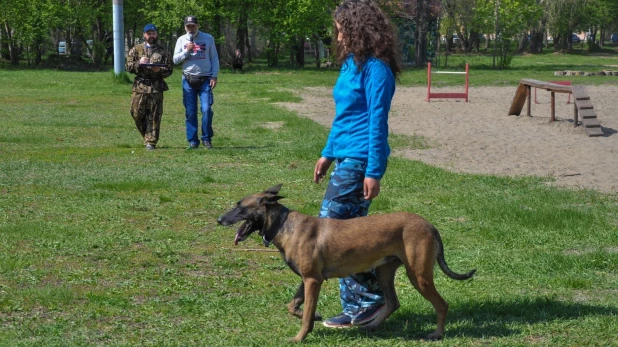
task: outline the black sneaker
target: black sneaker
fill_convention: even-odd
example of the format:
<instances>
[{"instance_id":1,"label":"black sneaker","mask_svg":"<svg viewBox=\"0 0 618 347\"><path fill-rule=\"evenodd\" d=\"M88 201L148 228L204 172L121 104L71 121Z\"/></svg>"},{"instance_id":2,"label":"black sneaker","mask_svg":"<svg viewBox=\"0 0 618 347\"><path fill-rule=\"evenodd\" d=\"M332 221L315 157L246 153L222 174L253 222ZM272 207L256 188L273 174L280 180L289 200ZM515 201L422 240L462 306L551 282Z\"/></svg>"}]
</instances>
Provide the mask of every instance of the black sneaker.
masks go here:
<instances>
[{"instance_id":1,"label":"black sneaker","mask_svg":"<svg viewBox=\"0 0 618 347\"><path fill-rule=\"evenodd\" d=\"M347 315L343 313L342 313L337 316L328 319L323 322L323 325L330 328L348 328L352 326L352 318Z\"/></svg>"},{"instance_id":2,"label":"black sneaker","mask_svg":"<svg viewBox=\"0 0 618 347\"><path fill-rule=\"evenodd\" d=\"M203 141L202 143L205 148L208 149L212 149L212 147L213 147L211 142L209 141Z\"/></svg>"},{"instance_id":3,"label":"black sneaker","mask_svg":"<svg viewBox=\"0 0 618 347\"><path fill-rule=\"evenodd\" d=\"M380 306L374 307L362 308L360 312L353 318L351 323L355 326L360 326L365 325L371 322L385 309L385 304Z\"/></svg>"},{"instance_id":4,"label":"black sneaker","mask_svg":"<svg viewBox=\"0 0 618 347\"><path fill-rule=\"evenodd\" d=\"M190 143L188 148L187 146L187 150L190 150L197 149L199 145L198 143Z\"/></svg>"}]
</instances>

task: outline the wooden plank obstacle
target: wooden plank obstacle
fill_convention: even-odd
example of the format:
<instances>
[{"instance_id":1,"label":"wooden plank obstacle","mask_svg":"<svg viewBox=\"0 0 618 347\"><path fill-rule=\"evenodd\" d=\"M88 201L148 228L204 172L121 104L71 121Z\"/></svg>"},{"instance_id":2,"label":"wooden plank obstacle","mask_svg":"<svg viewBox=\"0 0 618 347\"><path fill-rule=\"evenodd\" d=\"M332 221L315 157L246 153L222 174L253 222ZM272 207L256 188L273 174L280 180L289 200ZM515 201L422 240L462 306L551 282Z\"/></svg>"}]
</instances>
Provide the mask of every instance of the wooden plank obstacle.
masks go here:
<instances>
[{"instance_id":1,"label":"wooden plank obstacle","mask_svg":"<svg viewBox=\"0 0 618 347\"><path fill-rule=\"evenodd\" d=\"M573 82L569 81L549 81L549 83L571 86ZM537 88L535 88L534 91L534 100L535 104L540 104L537 99ZM570 104L571 102L571 94L568 94L568 97L567 104Z\"/></svg>"},{"instance_id":2,"label":"wooden plank obstacle","mask_svg":"<svg viewBox=\"0 0 618 347\"><path fill-rule=\"evenodd\" d=\"M555 121L555 93L566 93L573 94L575 100L574 105L574 127L579 125L578 119L580 114L582 117L582 124L587 135L590 136L603 136L604 134L587 91L585 87L580 85L565 85L531 79L522 79L517 89L510 108L508 115L520 115L524 105L527 99L527 116L531 116L531 88L544 89L551 92L551 115L550 122Z\"/></svg>"},{"instance_id":3,"label":"wooden plank obstacle","mask_svg":"<svg viewBox=\"0 0 618 347\"><path fill-rule=\"evenodd\" d=\"M465 102L468 102L469 72L469 65L467 64L464 72L450 71L432 71L432 67L430 62L428 63L427 96L427 103L433 98L461 98L465 99ZM465 74L465 91L462 93L431 93L431 74Z\"/></svg>"}]
</instances>

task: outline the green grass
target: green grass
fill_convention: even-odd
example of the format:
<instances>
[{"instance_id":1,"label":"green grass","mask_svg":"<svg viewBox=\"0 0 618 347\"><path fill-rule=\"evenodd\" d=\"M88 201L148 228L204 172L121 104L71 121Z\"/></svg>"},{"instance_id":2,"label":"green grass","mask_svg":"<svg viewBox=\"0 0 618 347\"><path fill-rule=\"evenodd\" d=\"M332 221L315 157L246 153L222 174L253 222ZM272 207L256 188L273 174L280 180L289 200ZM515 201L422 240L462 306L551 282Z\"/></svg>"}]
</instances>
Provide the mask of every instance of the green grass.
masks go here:
<instances>
[{"instance_id":1,"label":"green grass","mask_svg":"<svg viewBox=\"0 0 618 347\"><path fill-rule=\"evenodd\" d=\"M108 72L63 72L44 70L0 70L0 254L0 346L135 345L178 346L224 346L283 345L298 332L300 321L287 315L286 306L300 281L285 265L277 253L266 252L256 236L237 247L233 246L234 228L218 227L215 219L245 195L282 183L286 206L316 216L326 185L311 183L313 167L328 133L323 127L276 106L275 102L295 102L306 86L332 87L337 77L337 70L274 70L253 65L246 73L222 72L215 98L215 150L185 151L184 120L178 70L169 79L171 90L166 93L161 139L158 151L145 151L129 114L130 86ZM547 177L502 177L457 174L409 160L391 158L380 196L372 203L372 214L404 210L420 213L440 229L449 266L457 272L479 269L472 281L456 282L436 271L436 285L450 305L445 338L439 345L616 345L618 322L618 197L587 190L569 190L547 187ZM318 325L305 341L310 345L392 346L425 344L419 339L436 328L435 312L399 272L396 281L402 307L373 334L357 330L330 330ZM515 57L513 71L496 71L472 66L471 85L512 85L522 78L550 79L554 70L585 63L592 71L602 70L602 63L617 57L543 55ZM325 317L339 313L336 280L325 283L317 308ZM431 145L417 137L393 136L392 147L426 148ZM424 85L424 71L405 71L401 85ZM580 77L584 83L615 83L618 77ZM486 59L456 56L448 59ZM264 126L274 121L282 127Z\"/></svg>"}]
</instances>

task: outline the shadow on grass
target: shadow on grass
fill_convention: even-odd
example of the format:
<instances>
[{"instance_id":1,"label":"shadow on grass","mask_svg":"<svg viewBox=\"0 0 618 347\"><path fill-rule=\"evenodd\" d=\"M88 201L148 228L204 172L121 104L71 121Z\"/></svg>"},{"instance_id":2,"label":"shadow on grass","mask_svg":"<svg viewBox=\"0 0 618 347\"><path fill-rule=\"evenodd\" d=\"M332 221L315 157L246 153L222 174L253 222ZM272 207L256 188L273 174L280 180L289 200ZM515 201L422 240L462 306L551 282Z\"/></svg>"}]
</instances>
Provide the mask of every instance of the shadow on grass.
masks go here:
<instances>
[{"instance_id":1,"label":"shadow on grass","mask_svg":"<svg viewBox=\"0 0 618 347\"><path fill-rule=\"evenodd\" d=\"M528 325L545 322L560 321L570 321L584 318L588 316L614 316L618 315L618 309L579 303L567 303L551 299L541 298L531 298L533 299L506 301L471 301L463 305L450 305L445 331L445 337L468 337L477 338L504 337L521 334ZM384 322L374 332L368 332L362 329L316 329L319 335L329 336L339 334L352 338L363 336L375 339L391 339L395 337L410 340L422 340L436 328L437 318L433 310L420 314L400 309ZM431 330L427 330L427 325L431 325Z\"/></svg>"}]
</instances>

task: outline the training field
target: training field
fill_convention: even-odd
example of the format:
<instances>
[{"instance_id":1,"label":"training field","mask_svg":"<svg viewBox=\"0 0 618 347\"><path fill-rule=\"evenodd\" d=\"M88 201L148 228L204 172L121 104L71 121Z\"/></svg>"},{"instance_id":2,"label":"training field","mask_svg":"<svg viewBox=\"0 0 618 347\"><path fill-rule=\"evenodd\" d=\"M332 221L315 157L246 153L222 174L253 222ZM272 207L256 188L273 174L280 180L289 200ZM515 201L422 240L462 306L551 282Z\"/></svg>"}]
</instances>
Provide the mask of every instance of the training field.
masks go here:
<instances>
[{"instance_id":1,"label":"training field","mask_svg":"<svg viewBox=\"0 0 618 347\"><path fill-rule=\"evenodd\" d=\"M243 74L223 71L215 94L214 150L186 151L179 71L170 76L170 91L166 93L161 138L157 151L145 151L129 113L130 85L116 81L110 72L72 72L0 69L0 346L148 345L159 346L282 346L297 333L301 323L285 310L299 282L272 248L264 248L257 235L234 247L235 227L217 227L216 218L243 196L282 183L282 204L316 216L326 185L311 183L314 164L326 139L332 108L329 92L337 77L337 71L251 70ZM393 105L390 140L393 152L380 196L373 202L371 213L410 211L424 216L440 230L449 267L458 272L478 269L472 281L453 281L436 269L436 286L449 305L444 346L525 345L615 345L618 334L618 196L610 178L616 176L617 87L584 80L607 137L590 138L572 124L572 105L564 105L566 95L557 95L558 122L549 125L548 96L539 91L539 105L533 105L533 118L506 116L518 80L539 74L519 68L497 83L496 75L480 71L471 78L470 103L442 99L426 104L421 71L405 72ZM432 307L413 288L401 272L395 280L401 307L374 333L356 329L330 330L317 323L305 344L319 346L393 346L426 345L422 338L435 329L436 317ZM323 285L317 311L326 317L340 313L336 279Z\"/></svg>"}]
</instances>

